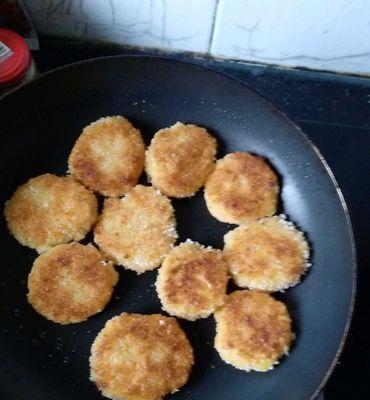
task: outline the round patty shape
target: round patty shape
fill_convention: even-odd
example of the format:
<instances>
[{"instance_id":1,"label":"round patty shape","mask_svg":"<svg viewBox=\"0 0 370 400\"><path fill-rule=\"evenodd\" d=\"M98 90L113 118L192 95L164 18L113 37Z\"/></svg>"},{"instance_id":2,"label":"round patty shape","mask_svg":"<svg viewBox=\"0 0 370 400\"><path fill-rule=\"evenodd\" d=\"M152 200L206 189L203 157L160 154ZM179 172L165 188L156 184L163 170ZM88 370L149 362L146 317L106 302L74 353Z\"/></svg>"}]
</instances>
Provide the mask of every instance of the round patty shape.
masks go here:
<instances>
[{"instance_id":1,"label":"round patty shape","mask_svg":"<svg viewBox=\"0 0 370 400\"><path fill-rule=\"evenodd\" d=\"M16 190L10 200L6 203L4 213L10 232L21 244L37 250L39 254L60 243L66 243L83 239L97 219L97 200L93 193L81 185L71 177L60 177L50 174L45 174L31 179Z\"/></svg>"},{"instance_id":2,"label":"round patty shape","mask_svg":"<svg viewBox=\"0 0 370 400\"><path fill-rule=\"evenodd\" d=\"M102 118L84 128L82 133L76 142L69 157L68 165L70 173L79 181L90 189L105 196L109 196L116 197L121 196L137 183L139 177L143 171L145 154L145 147L139 130L134 127L128 120L121 116L115 116Z\"/></svg>"},{"instance_id":3,"label":"round patty shape","mask_svg":"<svg viewBox=\"0 0 370 400\"><path fill-rule=\"evenodd\" d=\"M239 369L249 371L253 370L263 372L270 370L283 354L287 354L293 337L291 330L291 319L284 304L266 293L245 290L233 292L228 297L224 306L215 312L216 328L215 347L222 359L227 363Z\"/></svg>"},{"instance_id":4,"label":"round patty shape","mask_svg":"<svg viewBox=\"0 0 370 400\"><path fill-rule=\"evenodd\" d=\"M205 198L208 210L215 218L222 222L228 223L241 224L253 220L272 215L276 212L277 200L279 189L277 176L263 158L244 152L237 152L226 155L223 159L217 161L215 169L208 179L205 186Z\"/></svg>"},{"instance_id":5,"label":"round patty shape","mask_svg":"<svg viewBox=\"0 0 370 400\"><path fill-rule=\"evenodd\" d=\"M129 314L124 313L107 321L105 326L96 338L92 346L90 359L91 379L106 397L117 400L158 400L167 394L175 392L187 382L191 368L194 362L192 347L175 319L158 314L150 315Z\"/></svg>"},{"instance_id":6,"label":"round patty shape","mask_svg":"<svg viewBox=\"0 0 370 400\"><path fill-rule=\"evenodd\" d=\"M94 239L100 249L117 263L128 269L141 273L158 267L175 242L177 237L174 211L170 200L150 186L137 185L128 192L123 199L106 199L102 214L94 230Z\"/></svg>"},{"instance_id":7,"label":"round patty shape","mask_svg":"<svg viewBox=\"0 0 370 400\"><path fill-rule=\"evenodd\" d=\"M162 308L171 315L190 320L194 320L207 317L211 314L224 303L226 296L226 289L228 278L227 266L223 258L221 251L205 247L193 242L184 242L171 250L164 260L161 267L158 272L158 277L156 283L157 292L162 304Z\"/></svg>"},{"instance_id":8,"label":"round patty shape","mask_svg":"<svg viewBox=\"0 0 370 400\"><path fill-rule=\"evenodd\" d=\"M118 275L111 262L106 262L98 250L93 245L82 245L78 243L60 244L36 258L28 278L28 301L36 311L51 321L63 324L82 322L92 315L101 311L110 300L114 285L118 282Z\"/></svg>"},{"instance_id":9,"label":"round patty shape","mask_svg":"<svg viewBox=\"0 0 370 400\"><path fill-rule=\"evenodd\" d=\"M155 134L147 151L146 156L146 171L150 178L153 185L163 193L168 196L180 198L193 196L205 183L207 178L214 168L217 145L216 139L209 134L206 129L193 125L187 125L177 122L176 124L168 128L160 130Z\"/></svg>"},{"instance_id":10,"label":"round patty shape","mask_svg":"<svg viewBox=\"0 0 370 400\"><path fill-rule=\"evenodd\" d=\"M302 232L295 228L293 224L282 217L275 216L248 223L229 232L224 237L224 254L229 266L233 279L238 286L251 289L267 291L278 291L296 285L308 267L309 247Z\"/></svg>"}]
</instances>

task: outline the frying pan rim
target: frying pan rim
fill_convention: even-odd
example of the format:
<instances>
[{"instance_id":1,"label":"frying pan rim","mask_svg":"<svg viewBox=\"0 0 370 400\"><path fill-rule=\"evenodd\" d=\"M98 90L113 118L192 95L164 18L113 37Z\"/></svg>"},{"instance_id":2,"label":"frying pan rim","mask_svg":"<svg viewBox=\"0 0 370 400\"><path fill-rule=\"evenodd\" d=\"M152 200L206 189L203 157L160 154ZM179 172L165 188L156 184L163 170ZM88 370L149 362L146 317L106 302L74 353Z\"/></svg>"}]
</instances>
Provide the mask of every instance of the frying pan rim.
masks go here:
<instances>
[{"instance_id":1,"label":"frying pan rim","mask_svg":"<svg viewBox=\"0 0 370 400\"><path fill-rule=\"evenodd\" d=\"M60 71L83 64L88 64L101 61L120 59L124 58L137 59L151 59L164 61L172 63L186 64L199 69L208 71L212 73L221 75L247 89L268 103L272 110L281 115L287 123L293 127L309 145L313 149L314 153L323 166L331 181L337 194L345 216L346 224L350 239L351 255L351 262L353 273L351 302L345 327L338 348L330 366L315 390L308 400L314 400L322 390L333 372L339 358L343 351L352 321L356 298L357 286L357 259L355 242L353 229L349 210L343 194L331 169L318 148L297 124L292 121L283 111L266 97L239 79L231 76L224 72L215 69L211 67L202 65L190 60L179 60L169 56L147 55L122 55L122 54L91 58L71 63L49 70L22 84L14 88L0 96L0 107L3 100L27 86L38 80Z\"/></svg>"}]
</instances>

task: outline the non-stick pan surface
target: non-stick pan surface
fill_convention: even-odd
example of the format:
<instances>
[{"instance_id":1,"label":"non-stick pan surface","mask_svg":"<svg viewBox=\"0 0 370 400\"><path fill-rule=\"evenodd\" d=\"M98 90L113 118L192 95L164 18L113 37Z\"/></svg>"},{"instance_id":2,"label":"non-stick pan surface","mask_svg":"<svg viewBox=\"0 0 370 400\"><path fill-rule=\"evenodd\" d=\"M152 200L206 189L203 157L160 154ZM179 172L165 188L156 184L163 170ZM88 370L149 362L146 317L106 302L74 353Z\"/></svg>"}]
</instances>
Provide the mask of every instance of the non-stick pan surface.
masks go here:
<instances>
[{"instance_id":1,"label":"non-stick pan surface","mask_svg":"<svg viewBox=\"0 0 370 400\"><path fill-rule=\"evenodd\" d=\"M252 400L307 400L314 395L332 368L347 330L353 303L355 267L351 229L344 203L332 177L318 153L296 127L273 106L242 84L223 75L194 65L158 58L128 57L113 57L79 63L49 73L0 100L0 168L1 172L0 193L2 206L17 187L31 177L47 172L62 174L67 170L66 162L70 149L84 126L102 116L123 114L141 129L147 145L155 131L179 121L195 123L208 128L220 142L218 157L237 149L265 156L279 173L282 186L280 212L284 212L306 232L312 247L312 268L300 285L276 296L286 302L292 315L297 336L290 353L272 372L247 374L223 363L213 348L214 322L212 317L198 322L180 321L195 349L196 364L188 384L171 399ZM36 313L26 301L27 276L37 253L20 245L9 235L2 218L0 228L0 398L8 400L59 400L102 399L101 395L90 381L88 360L91 343L108 318L123 312L152 313L160 312L160 305L153 287L156 271L139 276L119 268L120 280L111 302L104 311L83 323L64 326L51 323ZM201 191L194 198L174 201L181 241L190 238L203 244L222 248L223 236L233 226L217 222L207 211Z\"/></svg>"}]
</instances>

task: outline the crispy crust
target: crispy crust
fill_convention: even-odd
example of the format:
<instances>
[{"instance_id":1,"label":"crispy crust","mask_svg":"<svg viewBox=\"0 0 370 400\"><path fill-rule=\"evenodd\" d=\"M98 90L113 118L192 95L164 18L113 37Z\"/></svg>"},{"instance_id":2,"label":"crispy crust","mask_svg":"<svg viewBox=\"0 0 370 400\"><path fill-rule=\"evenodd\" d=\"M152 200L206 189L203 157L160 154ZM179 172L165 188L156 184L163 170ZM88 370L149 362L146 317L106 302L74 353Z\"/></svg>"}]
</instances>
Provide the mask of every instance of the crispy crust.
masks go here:
<instances>
[{"instance_id":1,"label":"crispy crust","mask_svg":"<svg viewBox=\"0 0 370 400\"><path fill-rule=\"evenodd\" d=\"M111 263L105 261L99 251L91 245L84 246L78 243L60 244L39 256L35 261L28 278L28 300L35 310L48 319L61 324L77 323L85 320L92 315L101 311L109 301L114 287L118 279L118 275Z\"/></svg>"},{"instance_id":2,"label":"crispy crust","mask_svg":"<svg viewBox=\"0 0 370 400\"><path fill-rule=\"evenodd\" d=\"M253 220L272 215L276 212L277 202L277 198L279 190L278 180L276 175L263 158L243 152L236 152L227 155L222 159L217 161L215 169L208 179L205 186L205 198L208 210L214 217L222 222L240 224Z\"/></svg>"},{"instance_id":3,"label":"crispy crust","mask_svg":"<svg viewBox=\"0 0 370 400\"><path fill-rule=\"evenodd\" d=\"M141 273L158 267L176 240L177 234L173 208L169 199L159 193L152 187L137 185L128 192L123 199L106 199L102 214L94 230L94 240L102 251L118 263L128 269Z\"/></svg>"},{"instance_id":4,"label":"crispy crust","mask_svg":"<svg viewBox=\"0 0 370 400\"><path fill-rule=\"evenodd\" d=\"M69 157L68 163L69 171L78 180L88 188L105 196L109 196L116 197L121 196L137 183L138 179L144 168L145 147L139 130L135 128L128 120L121 116L115 116L102 118L84 128L82 133L76 142Z\"/></svg>"},{"instance_id":5,"label":"crispy crust","mask_svg":"<svg viewBox=\"0 0 370 400\"><path fill-rule=\"evenodd\" d=\"M146 154L146 171L150 178L153 185L166 195L180 198L193 196L205 183L207 178L214 168L217 145L216 139L209 134L206 129L193 125L185 125L179 122L168 128L158 131L153 138Z\"/></svg>"},{"instance_id":6,"label":"crispy crust","mask_svg":"<svg viewBox=\"0 0 370 400\"><path fill-rule=\"evenodd\" d=\"M309 248L303 234L290 223L280 217L269 217L239 227L227 233L224 237L224 254L229 265L231 274L236 284L241 287L258 290L273 291L283 290L297 284L308 266Z\"/></svg>"},{"instance_id":7,"label":"crispy crust","mask_svg":"<svg viewBox=\"0 0 370 400\"><path fill-rule=\"evenodd\" d=\"M203 247L196 243L186 242L174 248L170 252L165 258L159 271L156 283L156 289L164 310L171 315L190 320L194 320L207 317L223 304L226 297L226 288L228 279L227 266L223 258L221 251Z\"/></svg>"},{"instance_id":8,"label":"crispy crust","mask_svg":"<svg viewBox=\"0 0 370 400\"><path fill-rule=\"evenodd\" d=\"M215 312L216 328L215 347L223 360L237 368L248 371L253 370L263 372L270 370L282 355L288 352L293 336L291 329L291 320L285 305L266 293L244 290L235 292L228 296L226 303L222 308Z\"/></svg>"},{"instance_id":9,"label":"crispy crust","mask_svg":"<svg viewBox=\"0 0 370 400\"><path fill-rule=\"evenodd\" d=\"M57 244L69 242L73 240L78 241L85 237L97 218L97 201L94 194L70 177L60 177L50 174L45 174L31 179L17 189L5 206L4 214L11 234L22 244L35 249L40 253L49 249Z\"/></svg>"},{"instance_id":10,"label":"crispy crust","mask_svg":"<svg viewBox=\"0 0 370 400\"><path fill-rule=\"evenodd\" d=\"M189 342L175 319L158 314L150 315L128 314L124 313L119 316L110 319L96 338L92 346L90 359L91 379L106 397L117 400L158 400L167 394L177 391L188 379L191 368L194 362L193 351Z\"/></svg>"}]
</instances>

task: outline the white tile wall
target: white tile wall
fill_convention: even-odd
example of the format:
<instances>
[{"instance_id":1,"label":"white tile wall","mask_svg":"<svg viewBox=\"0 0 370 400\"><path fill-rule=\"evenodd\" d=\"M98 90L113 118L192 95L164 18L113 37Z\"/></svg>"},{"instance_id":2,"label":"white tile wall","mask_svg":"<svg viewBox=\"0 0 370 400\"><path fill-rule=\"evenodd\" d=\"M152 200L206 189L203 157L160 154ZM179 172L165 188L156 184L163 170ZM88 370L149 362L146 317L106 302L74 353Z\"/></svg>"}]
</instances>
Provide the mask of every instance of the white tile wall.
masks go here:
<instances>
[{"instance_id":1,"label":"white tile wall","mask_svg":"<svg viewBox=\"0 0 370 400\"><path fill-rule=\"evenodd\" d=\"M231 58L290 66L295 66L347 72L366 73L370 74L370 0L220 0L218 7L214 33L211 49L213 55Z\"/></svg>"},{"instance_id":2,"label":"white tile wall","mask_svg":"<svg viewBox=\"0 0 370 400\"><path fill-rule=\"evenodd\" d=\"M213 23L217 1L213 0L25 0L26 5L39 31L44 34L86 39L95 39L122 44L190 51L205 52L209 50Z\"/></svg>"},{"instance_id":3,"label":"white tile wall","mask_svg":"<svg viewBox=\"0 0 370 400\"><path fill-rule=\"evenodd\" d=\"M289 66L296 66L344 72L370 74L370 0L24 0L39 31L44 34L85 39L96 39L122 44L211 53L213 56Z\"/></svg>"}]
</instances>

